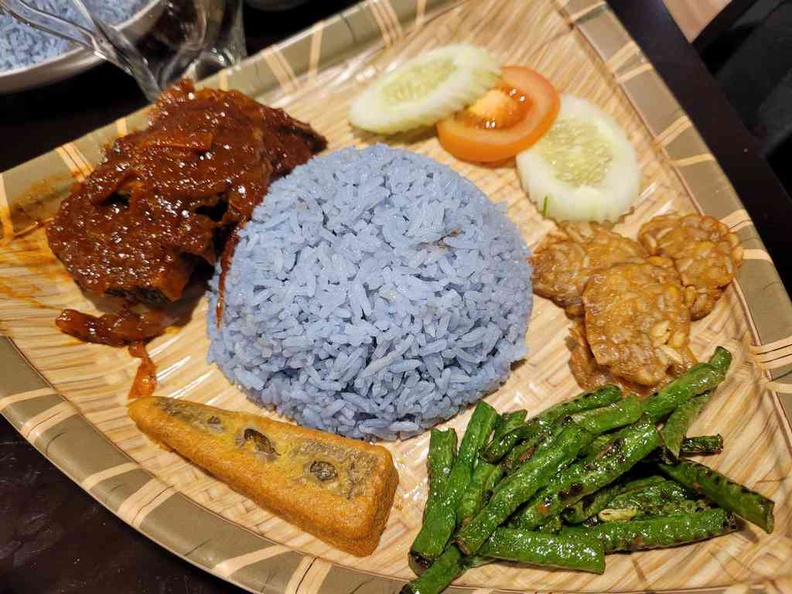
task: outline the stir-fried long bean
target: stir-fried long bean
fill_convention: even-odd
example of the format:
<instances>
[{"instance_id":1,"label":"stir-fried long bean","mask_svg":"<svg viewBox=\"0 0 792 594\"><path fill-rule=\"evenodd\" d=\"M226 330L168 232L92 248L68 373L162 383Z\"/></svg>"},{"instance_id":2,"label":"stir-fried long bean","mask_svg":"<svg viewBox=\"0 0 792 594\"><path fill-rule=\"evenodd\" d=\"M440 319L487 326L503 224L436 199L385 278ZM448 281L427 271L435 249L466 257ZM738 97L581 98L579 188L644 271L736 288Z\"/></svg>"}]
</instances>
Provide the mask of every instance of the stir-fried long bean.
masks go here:
<instances>
[{"instance_id":1,"label":"stir-fried long bean","mask_svg":"<svg viewBox=\"0 0 792 594\"><path fill-rule=\"evenodd\" d=\"M571 524L578 524L593 516L606 507L618 495L642 490L653 485L668 481L663 476L654 475L646 478L633 480L623 484L615 483L585 497L566 509L562 514L564 520Z\"/></svg>"},{"instance_id":2,"label":"stir-fried long bean","mask_svg":"<svg viewBox=\"0 0 792 594\"><path fill-rule=\"evenodd\" d=\"M519 511L513 521L516 527L524 528L530 530L538 527L554 516L560 514L563 509L575 503L584 497L611 483L645 457L659 445L659 435L655 426L645 415L636 423L616 433L611 441L600 451L572 465L558 473L549 485L535 495L523 509Z\"/></svg>"},{"instance_id":3,"label":"stir-fried long bean","mask_svg":"<svg viewBox=\"0 0 792 594\"><path fill-rule=\"evenodd\" d=\"M468 566L462 553L455 545L450 545L440 557L418 577L402 587L400 594L440 594L457 577L463 573Z\"/></svg>"},{"instance_id":4,"label":"stir-fried long bean","mask_svg":"<svg viewBox=\"0 0 792 594\"><path fill-rule=\"evenodd\" d=\"M675 465L659 464L661 471L671 478L696 492L704 495L721 507L736 514L748 521L758 526L768 533L772 533L774 526L773 514L774 502L766 497L735 482L707 466L688 460L682 460Z\"/></svg>"},{"instance_id":5,"label":"stir-fried long bean","mask_svg":"<svg viewBox=\"0 0 792 594\"><path fill-rule=\"evenodd\" d=\"M448 477L455 461L457 445L457 435L455 429L451 428L445 431L433 429L430 434L429 450L427 457L427 467L429 486L429 492L424 511L424 519L435 506L446 486Z\"/></svg>"},{"instance_id":6,"label":"stir-fried long bean","mask_svg":"<svg viewBox=\"0 0 792 594\"><path fill-rule=\"evenodd\" d=\"M535 417L503 435L500 439L492 441L482 453L482 457L492 463L498 463L518 443L533 436L546 426L563 417L571 414L605 406L621 399L621 392L619 388L612 385L608 385L594 391L581 394L574 398L567 400L547 409Z\"/></svg>"},{"instance_id":7,"label":"stir-fried long bean","mask_svg":"<svg viewBox=\"0 0 792 594\"><path fill-rule=\"evenodd\" d=\"M632 424L640 418L643 412L643 404L636 396L630 395L622 400L603 407L582 412L572 415L572 419L587 430L596 435L602 434L612 430Z\"/></svg>"},{"instance_id":8,"label":"stir-fried long bean","mask_svg":"<svg viewBox=\"0 0 792 594\"><path fill-rule=\"evenodd\" d=\"M770 532L773 528L773 502L710 469L679 456L721 452L724 443L720 435L686 437L686 433L731 365L731 353L719 347L707 363L698 364L643 402L631 394L623 399L618 388L611 386L573 398L526 420L525 410L498 415L485 403L478 404L455 456L456 436L453 432L432 431L428 460L430 489L424 524L410 551L410 564L420 576L402 588L401 594L438 594L469 568L501 559L538 566L603 573L607 553L676 546L714 537L736 530L738 515ZM663 475L644 476L652 468L659 468Z\"/></svg>"},{"instance_id":9,"label":"stir-fried long bean","mask_svg":"<svg viewBox=\"0 0 792 594\"><path fill-rule=\"evenodd\" d=\"M519 410L517 411L502 413L496 423L492 438L492 442L499 441L503 436L524 423L527 416L527 411L523 410Z\"/></svg>"},{"instance_id":10,"label":"stir-fried long bean","mask_svg":"<svg viewBox=\"0 0 792 594\"><path fill-rule=\"evenodd\" d=\"M701 411L711 397L711 392L707 392L699 396L697 396L682 404L675 409L661 429L660 434L663 442L665 454L672 462L679 458L684 437L686 433Z\"/></svg>"},{"instance_id":11,"label":"stir-fried long bean","mask_svg":"<svg viewBox=\"0 0 792 594\"><path fill-rule=\"evenodd\" d=\"M691 398L715 388L724 378L724 373L708 363L700 363L692 367L685 373L671 382L644 402L644 409L652 421L657 422L661 420Z\"/></svg>"},{"instance_id":12,"label":"stir-fried long bean","mask_svg":"<svg viewBox=\"0 0 792 594\"><path fill-rule=\"evenodd\" d=\"M540 488L549 483L552 478L559 470L573 461L582 447L593 438L591 434L571 421L563 424L557 431L559 433L540 446L532 457L516 471L507 477L497 488L488 504L465 526L460 530L455 539L457 546L467 555L475 554L487 538L522 504L530 499Z\"/></svg>"},{"instance_id":13,"label":"stir-fried long bean","mask_svg":"<svg viewBox=\"0 0 792 594\"><path fill-rule=\"evenodd\" d=\"M516 446L501 460L500 464L507 474L513 472L529 459L533 456L538 446L546 440L550 434L553 425L543 421L543 427L540 431Z\"/></svg>"},{"instance_id":14,"label":"stir-fried long bean","mask_svg":"<svg viewBox=\"0 0 792 594\"><path fill-rule=\"evenodd\" d=\"M483 401L480 401L474 411L460 445L458 454L453 467L448 477L445 489L432 510L427 514L424 524L412 545L410 553L411 564L418 570L426 567L441 555L455 529L459 502L471 479L474 462L481 448L491 433L497 417L496 410Z\"/></svg>"},{"instance_id":15,"label":"stir-fried long bean","mask_svg":"<svg viewBox=\"0 0 792 594\"><path fill-rule=\"evenodd\" d=\"M723 448L723 438L720 434L714 435L689 437L685 437L681 443L680 452L681 455L710 455L722 453Z\"/></svg>"},{"instance_id":16,"label":"stir-fried long bean","mask_svg":"<svg viewBox=\"0 0 792 594\"><path fill-rule=\"evenodd\" d=\"M482 459L478 459L469 486L463 494L458 507L458 523L463 526L467 524L472 517L483 507L492 491L499 482L503 475L503 470L501 466L489 463Z\"/></svg>"},{"instance_id":17,"label":"stir-fried long bean","mask_svg":"<svg viewBox=\"0 0 792 594\"><path fill-rule=\"evenodd\" d=\"M696 509L696 506L690 507L682 506L681 502L695 498L695 494L674 481L667 480L660 483L641 489L620 494L616 496L602 509L598 513L598 518L603 521L618 521L648 515L659 515L663 510L674 509L670 504L677 504L677 508L684 509Z\"/></svg>"},{"instance_id":18,"label":"stir-fried long bean","mask_svg":"<svg viewBox=\"0 0 792 594\"><path fill-rule=\"evenodd\" d=\"M711 365L718 371L725 376L728 371L732 361L732 354L726 349L724 347L718 346L713 353L708 362Z\"/></svg>"},{"instance_id":19,"label":"stir-fried long bean","mask_svg":"<svg viewBox=\"0 0 792 594\"><path fill-rule=\"evenodd\" d=\"M481 548L481 555L494 558L520 562L531 565L603 573L605 568L604 546L602 540L596 537L582 537L578 535L548 534L516 529L500 528L493 535Z\"/></svg>"},{"instance_id":20,"label":"stir-fried long bean","mask_svg":"<svg viewBox=\"0 0 792 594\"><path fill-rule=\"evenodd\" d=\"M722 509L713 509L694 513L623 522L609 522L590 527L567 527L562 530L561 535L584 538L596 538L601 540L607 553L668 547L700 541L731 532L737 529L737 524L733 515Z\"/></svg>"},{"instance_id":21,"label":"stir-fried long bean","mask_svg":"<svg viewBox=\"0 0 792 594\"><path fill-rule=\"evenodd\" d=\"M682 443L688 430L712 396L713 390L710 390L679 405L671 414L661 430L661 436L664 446L664 456L673 462L680 456ZM718 347L708 362L710 366L725 377L732 360L731 353L722 347Z\"/></svg>"}]
</instances>

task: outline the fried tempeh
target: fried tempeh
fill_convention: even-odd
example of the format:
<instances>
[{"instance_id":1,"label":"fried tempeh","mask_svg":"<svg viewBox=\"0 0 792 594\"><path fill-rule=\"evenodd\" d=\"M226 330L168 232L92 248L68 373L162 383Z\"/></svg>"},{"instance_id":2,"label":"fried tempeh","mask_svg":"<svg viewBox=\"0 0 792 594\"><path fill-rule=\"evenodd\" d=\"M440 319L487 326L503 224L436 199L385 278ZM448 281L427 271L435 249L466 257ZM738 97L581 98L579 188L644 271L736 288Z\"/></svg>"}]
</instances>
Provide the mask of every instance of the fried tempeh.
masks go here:
<instances>
[{"instance_id":1,"label":"fried tempeh","mask_svg":"<svg viewBox=\"0 0 792 594\"><path fill-rule=\"evenodd\" d=\"M584 292L586 338L598 365L606 366L615 377L646 386L654 386L666 381L668 372L677 377L696 361L689 347L690 314L683 298L683 289L670 261L660 258L652 258L652 262L637 264L619 264L592 275Z\"/></svg>"},{"instance_id":2,"label":"fried tempeh","mask_svg":"<svg viewBox=\"0 0 792 594\"><path fill-rule=\"evenodd\" d=\"M665 256L673 260L685 290L685 299L690 308L692 320L701 319L711 312L726 286L732 281L743 259L743 250L739 238L722 223L712 217L694 214L686 215L668 214L653 218L641 227L638 238L645 248L653 255Z\"/></svg>"},{"instance_id":3,"label":"fried tempeh","mask_svg":"<svg viewBox=\"0 0 792 594\"><path fill-rule=\"evenodd\" d=\"M620 263L645 261L647 254L643 247L633 240L622 236L597 223L562 223L556 231L547 235L535 252L532 258L533 271L533 288L536 293L552 300L565 309L570 316L578 316L583 315L582 293L591 275L595 272Z\"/></svg>"},{"instance_id":4,"label":"fried tempeh","mask_svg":"<svg viewBox=\"0 0 792 594\"><path fill-rule=\"evenodd\" d=\"M222 410L214 407L168 398L148 397L135 400L129 405L129 414L141 430L157 442L170 448L262 506L333 546L357 556L368 556L376 549L392 505L398 477L391 455L385 448L249 414Z\"/></svg>"}]
</instances>

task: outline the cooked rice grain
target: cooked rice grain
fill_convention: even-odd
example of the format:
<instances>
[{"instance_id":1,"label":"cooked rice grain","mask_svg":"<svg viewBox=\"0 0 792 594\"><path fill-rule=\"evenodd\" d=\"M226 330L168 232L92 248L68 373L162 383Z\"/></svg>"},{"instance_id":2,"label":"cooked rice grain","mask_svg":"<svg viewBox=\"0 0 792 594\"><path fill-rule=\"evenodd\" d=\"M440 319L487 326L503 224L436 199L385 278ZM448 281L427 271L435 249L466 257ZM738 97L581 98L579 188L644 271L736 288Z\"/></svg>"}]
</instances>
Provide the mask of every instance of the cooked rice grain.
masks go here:
<instances>
[{"instance_id":1,"label":"cooked rice grain","mask_svg":"<svg viewBox=\"0 0 792 594\"><path fill-rule=\"evenodd\" d=\"M527 246L513 223L471 182L427 157L379 145L361 150L349 148L308 162L271 186L265 200L243 229L226 279L222 323L218 332L215 319L218 275L213 279L208 321L211 344L208 356L255 401L307 426L352 437L392 439L409 436L452 416L504 382L513 362L525 356L524 338L532 304Z\"/></svg>"}]
</instances>

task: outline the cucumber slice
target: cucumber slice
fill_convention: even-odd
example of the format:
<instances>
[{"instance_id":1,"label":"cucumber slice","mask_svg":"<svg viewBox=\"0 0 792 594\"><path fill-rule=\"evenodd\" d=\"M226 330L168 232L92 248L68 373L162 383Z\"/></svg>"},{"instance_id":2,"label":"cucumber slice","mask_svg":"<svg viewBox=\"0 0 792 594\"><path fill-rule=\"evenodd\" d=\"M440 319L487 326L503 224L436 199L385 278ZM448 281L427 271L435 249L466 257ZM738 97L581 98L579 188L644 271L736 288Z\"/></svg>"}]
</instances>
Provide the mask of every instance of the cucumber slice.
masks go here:
<instances>
[{"instance_id":1,"label":"cucumber slice","mask_svg":"<svg viewBox=\"0 0 792 594\"><path fill-rule=\"evenodd\" d=\"M614 221L627 210L640 192L641 175L635 151L621 128L611 117L589 101L569 95L562 95L558 119L538 143L515 158L523 189L544 215L558 220L581 221Z\"/></svg>"},{"instance_id":2,"label":"cucumber slice","mask_svg":"<svg viewBox=\"0 0 792 594\"><path fill-rule=\"evenodd\" d=\"M349 120L356 127L373 132L389 134L422 126L430 126L462 109L477 99L497 83L499 76L499 65L484 49L465 44L457 44L438 48L408 61L394 70L381 76L357 98L350 109Z\"/></svg>"}]
</instances>

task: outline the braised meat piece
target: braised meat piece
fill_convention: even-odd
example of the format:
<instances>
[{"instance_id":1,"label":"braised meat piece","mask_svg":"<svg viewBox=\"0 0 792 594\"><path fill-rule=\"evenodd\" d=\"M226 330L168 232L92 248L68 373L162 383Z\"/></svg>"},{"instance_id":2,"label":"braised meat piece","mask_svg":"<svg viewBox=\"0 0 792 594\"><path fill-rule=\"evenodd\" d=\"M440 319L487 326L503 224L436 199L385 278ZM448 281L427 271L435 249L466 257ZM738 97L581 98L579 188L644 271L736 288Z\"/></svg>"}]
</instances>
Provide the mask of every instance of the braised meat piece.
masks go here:
<instances>
[{"instance_id":1,"label":"braised meat piece","mask_svg":"<svg viewBox=\"0 0 792 594\"><path fill-rule=\"evenodd\" d=\"M106 153L104 162L66 198L46 231L50 247L82 289L95 294L121 295L133 301L168 303L179 299L196 265L202 261L213 264L224 240L235 227L248 219L254 207L262 200L272 179L282 176L327 146L325 138L281 110L267 107L236 91L195 90L190 82L182 82L164 93L153 109L149 127L118 139Z\"/></svg>"}]
</instances>

